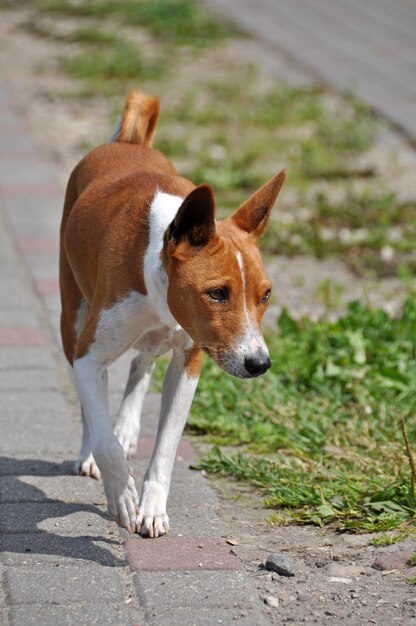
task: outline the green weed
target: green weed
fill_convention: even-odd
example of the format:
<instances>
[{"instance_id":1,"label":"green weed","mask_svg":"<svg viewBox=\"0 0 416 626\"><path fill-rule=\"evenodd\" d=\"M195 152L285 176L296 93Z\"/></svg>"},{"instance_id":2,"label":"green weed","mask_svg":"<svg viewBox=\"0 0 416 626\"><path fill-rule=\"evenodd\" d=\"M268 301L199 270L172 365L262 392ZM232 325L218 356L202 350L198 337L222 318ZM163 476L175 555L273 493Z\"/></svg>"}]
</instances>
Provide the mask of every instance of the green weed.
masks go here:
<instances>
[{"instance_id":1,"label":"green weed","mask_svg":"<svg viewBox=\"0 0 416 626\"><path fill-rule=\"evenodd\" d=\"M252 67L230 63L221 66L219 75L213 78L212 73L196 72L191 85L187 80L170 108L162 103L162 114L155 144L177 163L178 171L196 183L210 182L216 190L220 207L219 216L225 216L280 168L286 166L290 174L285 188L294 193L305 213L292 208L292 221L276 214L263 241L266 252L288 255L312 255L318 258L341 257L356 274L372 273L379 276L396 276L411 280L416 270L416 208L413 203L399 204L387 186L382 185L371 164L363 169L356 159L373 145L381 125L368 109L354 98L334 99L324 89L295 87L271 81L266 88ZM49 19L42 28L42 20L33 20L29 27L43 36L55 36L77 45L77 50L63 61L63 68L81 83L66 96L87 97L99 94L119 99L131 86L155 91L155 81L168 78L169 72L194 61L194 48L225 40L236 31L191 0L95 0L80 3L69 0L36 0L34 6L38 16L64 15L74 18L74 32L62 35L60 28L55 35ZM120 24L132 27L144 28L150 33L148 50L142 50L131 40L122 39ZM334 202L332 190L337 185L347 192ZM318 193L310 191L317 181L325 191ZM364 192L357 182L369 184ZM79 23L85 18L85 28Z\"/></svg>"},{"instance_id":2,"label":"green weed","mask_svg":"<svg viewBox=\"0 0 416 626\"><path fill-rule=\"evenodd\" d=\"M91 0L87 2L72 2L68 0L37 0L36 5L38 9L44 13L55 13L81 17L109 18L116 17L129 26L139 26L148 28L153 35L166 42L178 45L188 45L194 47L203 47L222 40L236 30L223 20L216 19L206 10L198 4L189 0Z\"/></svg>"},{"instance_id":3,"label":"green weed","mask_svg":"<svg viewBox=\"0 0 416 626\"><path fill-rule=\"evenodd\" d=\"M357 193L350 188L342 202L331 201L325 194L319 194L310 208L309 218L303 220L297 219L288 224L274 219L264 241L265 249L271 253L278 253L288 255L307 254L322 258L333 256L342 257L353 271L359 274L371 270L379 276L397 275L406 271L413 276L416 270L416 207L412 204L399 205L392 193L377 195L371 188Z\"/></svg>"},{"instance_id":4,"label":"green weed","mask_svg":"<svg viewBox=\"0 0 416 626\"><path fill-rule=\"evenodd\" d=\"M254 486L263 493L265 506L276 509L290 520L361 532L387 531L414 522L416 515L416 501L400 424L402 416L406 416L409 442L416 441L415 403L416 393L416 298L410 298L405 302L401 315L394 319L381 310L373 310L357 302L350 303L346 314L335 322L303 320L296 322L286 312L280 316L278 329L267 337L273 365L271 372L256 381L237 381L223 373L212 362L207 360L189 419L189 429L216 445L201 463L201 467L211 472L230 476ZM224 453L219 446L238 446L236 453Z\"/></svg>"},{"instance_id":5,"label":"green weed","mask_svg":"<svg viewBox=\"0 0 416 626\"><path fill-rule=\"evenodd\" d=\"M95 94L100 91L114 90L117 85L119 92L121 83L124 89L127 81L137 81L156 78L164 72L160 65L143 62L138 50L133 46L123 41L115 41L111 46L90 48L74 56L63 61L63 66L66 71L75 78L88 81L89 90Z\"/></svg>"},{"instance_id":6,"label":"green weed","mask_svg":"<svg viewBox=\"0 0 416 626\"><path fill-rule=\"evenodd\" d=\"M101 46L114 45L118 46L121 42L117 35L103 31L95 27L90 27L88 28L80 28L75 30L67 36L66 40L72 43L91 44L97 46Z\"/></svg>"},{"instance_id":7,"label":"green weed","mask_svg":"<svg viewBox=\"0 0 416 626\"><path fill-rule=\"evenodd\" d=\"M399 542L404 540L408 533L382 533L370 539L369 544L370 545L381 547L382 546L392 545Z\"/></svg>"}]
</instances>

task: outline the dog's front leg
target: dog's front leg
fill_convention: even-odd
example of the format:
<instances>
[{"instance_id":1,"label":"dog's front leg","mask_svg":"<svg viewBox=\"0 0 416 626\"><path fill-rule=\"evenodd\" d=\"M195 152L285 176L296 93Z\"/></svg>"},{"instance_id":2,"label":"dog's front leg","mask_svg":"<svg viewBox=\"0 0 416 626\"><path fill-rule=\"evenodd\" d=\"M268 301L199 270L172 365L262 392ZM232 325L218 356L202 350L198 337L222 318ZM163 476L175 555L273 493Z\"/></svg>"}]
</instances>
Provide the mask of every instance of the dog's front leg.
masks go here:
<instances>
[{"instance_id":1,"label":"dog's front leg","mask_svg":"<svg viewBox=\"0 0 416 626\"><path fill-rule=\"evenodd\" d=\"M92 452L102 476L110 513L114 516L118 524L133 533L136 528L136 522L138 498L133 477L131 475L129 466L124 456L122 447L113 433L108 407L108 396L106 386L105 367L88 354L75 360L73 365L74 373L74 378L90 433Z\"/></svg>"},{"instance_id":2,"label":"dog's front leg","mask_svg":"<svg viewBox=\"0 0 416 626\"><path fill-rule=\"evenodd\" d=\"M172 472L177 449L188 415L192 401L198 382L202 359L200 349L174 351L172 359L163 382L161 410L155 448L145 477L141 496L137 521L137 532L152 537L157 537L168 532L169 528L169 519L166 512L166 504L169 491Z\"/></svg>"}]
</instances>

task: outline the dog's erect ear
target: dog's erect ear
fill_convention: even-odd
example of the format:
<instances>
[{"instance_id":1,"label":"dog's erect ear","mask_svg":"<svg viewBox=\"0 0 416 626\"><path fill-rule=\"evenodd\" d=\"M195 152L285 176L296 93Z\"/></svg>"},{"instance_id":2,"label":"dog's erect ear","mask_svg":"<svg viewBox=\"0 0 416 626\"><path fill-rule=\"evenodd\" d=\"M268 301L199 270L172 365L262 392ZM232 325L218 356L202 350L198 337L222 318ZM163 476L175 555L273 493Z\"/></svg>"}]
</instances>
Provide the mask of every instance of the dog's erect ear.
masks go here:
<instances>
[{"instance_id":1,"label":"dog's erect ear","mask_svg":"<svg viewBox=\"0 0 416 626\"><path fill-rule=\"evenodd\" d=\"M196 188L185 198L174 219L168 228L167 235L167 250L169 255L180 259L190 257L209 242L213 238L217 235L215 220L215 214L216 206L214 194L212 188L207 184L202 184Z\"/></svg>"},{"instance_id":2,"label":"dog's erect ear","mask_svg":"<svg viewBox=\"0 0 416 626\"><path fill-rule=\"evenodd\" d=\"M243 203L230 219L241 229L252 234L256 237L260 237L265 229L268 219L286 175L286 171L283 170L257 190L250 198Z\"/></svg>"}]
</instances>

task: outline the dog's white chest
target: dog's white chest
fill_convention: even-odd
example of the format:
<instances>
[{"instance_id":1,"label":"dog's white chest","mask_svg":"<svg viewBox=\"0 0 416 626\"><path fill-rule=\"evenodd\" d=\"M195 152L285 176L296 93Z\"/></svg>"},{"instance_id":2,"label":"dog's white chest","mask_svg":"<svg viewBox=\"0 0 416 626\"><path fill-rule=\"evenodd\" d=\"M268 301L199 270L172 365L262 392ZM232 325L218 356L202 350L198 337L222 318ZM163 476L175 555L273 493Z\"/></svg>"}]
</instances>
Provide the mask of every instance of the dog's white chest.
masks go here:
<instances>
[{"instance_id":1,"label":"dog's white chest","mask_svg":"<svg viewBox=\"0 0 416 626\"><path fill-rule=\"evenodd\" d=\"M180 339L181 334L186 343L184 331L173 331L168 327L163 325L155 329L150 330L141 335L133 347L139 351L155 357L160 356L171 350Z\"/></svg>"},{"instance_id":2,"label":"dog's white chest","mask_svg":"<svg viewBox=\"0 0 416 626\"><path fill-rule=\"evenodd\" d=\"M99 320L94 347L94 351L99 351L99 359L108 363L112 362L128 348L132 347L151 356L158 356L167 352L171 349L176 347L184 349L192 345L192 341L179 325L173 328L164 324L152 306L148 297L136 292L131 292L126 297L109 308L102 311Z\"/></svg>"}]
</instances>

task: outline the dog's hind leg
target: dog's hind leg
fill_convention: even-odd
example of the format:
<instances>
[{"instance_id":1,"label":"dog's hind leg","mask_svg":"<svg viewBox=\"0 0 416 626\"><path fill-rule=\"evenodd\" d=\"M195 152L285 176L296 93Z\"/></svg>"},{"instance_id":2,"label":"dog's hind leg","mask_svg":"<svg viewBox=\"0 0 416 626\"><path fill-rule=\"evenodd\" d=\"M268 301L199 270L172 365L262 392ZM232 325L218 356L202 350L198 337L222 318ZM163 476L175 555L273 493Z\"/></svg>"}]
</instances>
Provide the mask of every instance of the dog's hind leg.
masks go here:
<instances>
[{"instance_id":1,"label":"dog's hind leg","mask_svg":"<svg viewBox=\"0 0 416 626\"><path fill-rule=\"evenodd\" d=\"M81 406L82 429L82 440L80 453L74 465L74 470L76 474L84 476L90 476L96 479L100 479L100 472L95 462L91 449L91 442L89 430L82 407ZM75 320L72 326L74 334L77 340L84 327L88 312L88 305L85 299L81 298L76 314ZM104 377L107 378L107 372L105 372Z\"/></svg>"},{"instance_id":2,"label":"dog's hind leg","mask_svg":"<svg viewBox=\"0 0 416 626\"><path fill-rule=\"evenodd\" d=\"M148 356L145 354L139 353L132 361L128 380L119 412L115 425L114 432L123 448L126 458L130 458L135 452L140 429L140 418L145 396L148 389L154 367L153 357Z\"/></svg>"},{"instance_id":3,"label":"dog's hind leg","mask_svg":"<svg viewBox=\"0 0 416 626\"><path fill-rule=\"evenodd\" d=\"M81 406L82 428L82 440L81 449L78 458L75 462L75 473L84 476L89 476L98 480L100 479L101 474L92 454L91 441L89 429L85 416L83 408ZM106 369L102 374L104 393L104 397L108 397L108 374Z\"/></svg>"}]
</instances>

